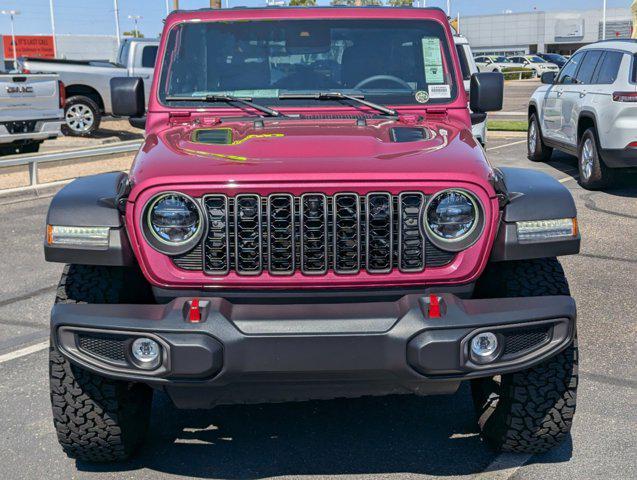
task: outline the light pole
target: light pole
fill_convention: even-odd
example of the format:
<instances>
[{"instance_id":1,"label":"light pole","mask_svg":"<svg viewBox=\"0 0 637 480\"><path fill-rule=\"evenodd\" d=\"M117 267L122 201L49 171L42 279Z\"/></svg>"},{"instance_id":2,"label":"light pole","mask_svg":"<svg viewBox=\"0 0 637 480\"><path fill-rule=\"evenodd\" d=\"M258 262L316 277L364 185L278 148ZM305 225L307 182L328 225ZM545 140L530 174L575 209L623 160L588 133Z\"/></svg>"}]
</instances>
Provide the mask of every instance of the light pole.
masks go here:
<instances>
[{"instance_id":1,"label":"light pole","mask_svg":"<svg viewBox=\"0 0 637 480\"><path fill-rule=\"evenodd\" d=\"M447 3L447 16L450 16L451 12L451 0L447 0L446 5Z\"/></svg>"},{"instance_id":2,"label":"light pole","mask_svg":"<svg viewBox=\"0 0 637 480\"><path fill-rule=\"evenodd\" d=\"M603 0L602 24L602 40L606 40L606 18L607 0Z\"/></svg>"},{"instance_id":3,"label":"light pole","mask_svg":"<svg viewBox=\"0 0 637 480\"><path fill-rule=\"evenodd\" d=\"M18 69L17 58L17 50L15 37L14 24L14 17L20 14L20 11L14 10L1 10L0 14L7 15L10 17L11 27L11 33L13 48L13 52L14 60L13 59L14 66L15 71Z\"/></svg>"},{"instance_id":4,"label":"light pole","mask_svg":"<svg viewBox=\"0 0 637 480\"><path fill-rule=\"evenodd\" d=\"M114 0L114 10L115 20L116 40L118 49L118 53L119 51L121 40L119 15L118 0Z\"/></svg>"},{"instance_id":5,"label":"light pole","mask_svg":"<svg viewBox=\"0 0 637 480\"><path fill-rule=\"evenodd\" d=\"M171 11L170 8L170 4L169 0L165 0L166 12L167 17L169 15Z\"/></svg>"},{"instance_id":6,"label":"light pole","mask_svg":"<svg viewBox=\"0 0 637 480\"><path fill-rule=\"evenodd\" d=\"M54 0L49 0L50 13L51 25L52 34L53 38L53 42L54 58L57 58L57 52L56 33L55 28L54 7Z\"/></svg>"},{"instance_id":7,"label":"light pole","mask_svg":"<svg viewBox=\"0 0 637 480\"><path fill-rule=\"evenodd\" d=\"M129 19L133 20L134 24L134 34L135 38L138 38L139 36L138 25L138 21L144 17L137 15L128 15L128 19Z\"/></svg>"}]
</instances>

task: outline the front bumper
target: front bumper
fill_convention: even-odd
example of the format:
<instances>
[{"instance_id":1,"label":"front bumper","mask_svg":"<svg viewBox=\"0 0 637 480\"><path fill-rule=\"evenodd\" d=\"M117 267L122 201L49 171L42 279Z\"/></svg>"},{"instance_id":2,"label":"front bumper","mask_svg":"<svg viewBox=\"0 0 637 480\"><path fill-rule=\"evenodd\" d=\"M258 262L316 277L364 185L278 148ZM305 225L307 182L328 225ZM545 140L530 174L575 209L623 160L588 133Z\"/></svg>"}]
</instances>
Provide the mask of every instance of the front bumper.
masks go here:
<instances>
[{"instance_id":1,"label":"front bumper","mask_svg":"<svg viewBox=\"0 0 637 480\"><path fill-rule=\"evenodd\" d=\"M389 300L352 303L233 303L222 298L208 297L200 300L201 321L195 324L187 320L192 298L178 298L165 305L55 305L52 312L52 342L67 358L85 368L107 377L143 382L165 390L180 408L205 408L221 403L241 403L328 398L400 393L433 394L454 392L462 380L505 373L527 368L556 354L571 343L575 329L576 310L574 300L566 296L477 300L463 300L451 294L439 294L441 316L429 316L429 297L412 294ZM130 356L129 346L133 339L141 336L152 337L162 345L162 363L156 370L146 371L136 367ZM482 365L472 360L468 344L474 333L485 329L496 333L503 346L499 358L492 363Z\"/></svg>"}]
</instances>

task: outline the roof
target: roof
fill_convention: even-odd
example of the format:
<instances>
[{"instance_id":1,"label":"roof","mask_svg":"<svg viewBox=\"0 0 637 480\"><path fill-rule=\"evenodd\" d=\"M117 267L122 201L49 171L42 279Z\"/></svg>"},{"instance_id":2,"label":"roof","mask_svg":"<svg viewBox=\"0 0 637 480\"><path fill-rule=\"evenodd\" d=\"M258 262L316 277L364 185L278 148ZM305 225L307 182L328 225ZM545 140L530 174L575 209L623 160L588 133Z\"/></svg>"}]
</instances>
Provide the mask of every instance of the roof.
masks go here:
<instances>
[{"instance_id":1,"label":"roof","mask_svg":"<svg viewBox=\"0 0 637 480\"><path fill-rule=\"evenodd\" d=\"M600 41L584 46L579 50L598 49L614 49L626 51L632 53L637 53L637 39L609 39Z\"/></svg>"}]
</instances>

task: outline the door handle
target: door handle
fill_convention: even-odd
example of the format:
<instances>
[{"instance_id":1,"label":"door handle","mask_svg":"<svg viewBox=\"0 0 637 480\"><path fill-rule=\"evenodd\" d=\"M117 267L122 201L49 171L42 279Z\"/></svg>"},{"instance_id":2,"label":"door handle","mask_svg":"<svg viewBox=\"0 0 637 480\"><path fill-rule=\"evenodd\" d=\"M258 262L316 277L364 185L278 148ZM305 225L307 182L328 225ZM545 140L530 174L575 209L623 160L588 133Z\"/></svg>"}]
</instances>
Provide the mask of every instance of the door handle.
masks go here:
<instances>
[{"instance_id":1,"label":"door handle","mask_svg":"<svg viewBox=\"0 0 637 480\"><path fill-rule=\"evenodd\" d=\"M584 98L586 96L587 92L580 92L579 95L580 98Z\"/></svg>"},{"instance_id":2,"label":"door handle","mask_svg":"<svg viewBox=\"0 0 637 480\"><path fill-rule=\"evenodd\" d=\"M564 92L562 90L558 90L557 92L556 90L557 97L561 97L562 96Z\"/></svg>"}]
</instances>

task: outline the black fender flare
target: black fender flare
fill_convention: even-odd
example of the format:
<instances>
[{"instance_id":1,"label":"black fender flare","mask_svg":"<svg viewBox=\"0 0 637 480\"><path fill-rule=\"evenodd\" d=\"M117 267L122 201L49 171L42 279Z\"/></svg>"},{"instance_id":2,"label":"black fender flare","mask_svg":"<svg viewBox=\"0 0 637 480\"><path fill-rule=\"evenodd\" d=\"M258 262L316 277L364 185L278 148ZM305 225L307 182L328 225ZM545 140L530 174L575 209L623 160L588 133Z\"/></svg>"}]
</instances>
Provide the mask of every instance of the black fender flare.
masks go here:
<instances>
[{"instance_id":1,"label":"black fender flare","mask_svg":"<svg viewBox=\"0 0 637 480\"><path fill-rule=\"evenodd\" d=\"M71 263L91 265L124 266L132 265L135 261L119 207L121 197L128 187L128 176L122 172L110 172L78 178L67 185L53 197L49 207L46 221L47 225L82 227L109 227L109 246L105 249L49 245L47 237L44 241L45 260L51 262Z\"/></svg>"},{"instance_id":2,"label":"black fender flare","mask_svg":"<svg viewBox=\"0 0 637 480\"><path fill-rule=\"evenodd\" d=\"M525 221L577 218L577 210L573 197L567 188L548 174L537 170L508 167L501 167L495 172L499 180L495 183L501 189L500 194L506 200L502 210L500 223L490 258L491 261L504 261L551 257L579 253L581 238L579 234L571 238L529 243L519 243L516 222Z\"/></svg>"}]
</instances>

